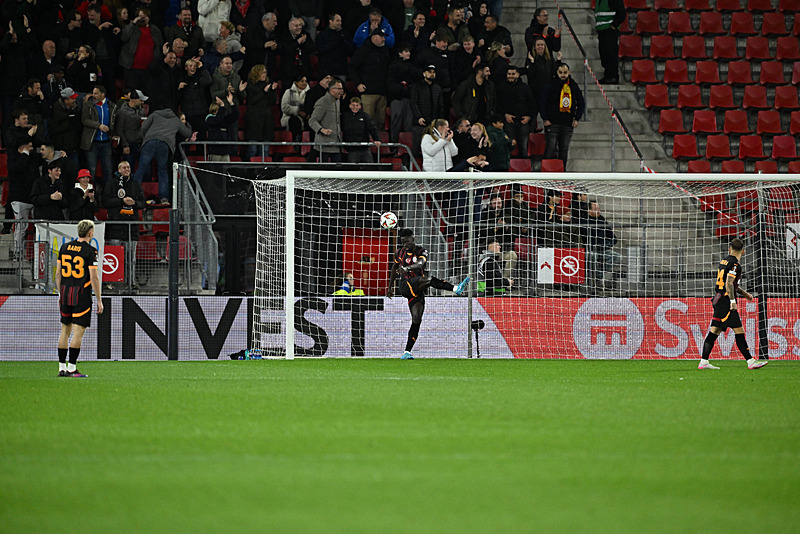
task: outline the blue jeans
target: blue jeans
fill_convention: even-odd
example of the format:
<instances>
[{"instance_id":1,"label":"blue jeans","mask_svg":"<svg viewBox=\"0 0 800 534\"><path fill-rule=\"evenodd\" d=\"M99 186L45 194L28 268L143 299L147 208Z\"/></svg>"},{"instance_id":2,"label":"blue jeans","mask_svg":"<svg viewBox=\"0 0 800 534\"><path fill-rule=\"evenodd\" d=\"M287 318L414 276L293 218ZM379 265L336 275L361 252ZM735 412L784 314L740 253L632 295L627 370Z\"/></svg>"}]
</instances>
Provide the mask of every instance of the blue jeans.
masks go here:
<instances>
[{"instance_id":1,"label":"blue jeans","mask_svg":"<svg viewBox=\"0 0 800 534\"><path fill-rule=\"evenodd\" d=\"M120 157L121 161L125 161L129 163L132 170L136 168L136 164L140 157L141 149L141 143L131 143L129 146L130 152L129 154L125 154L120 151Z\"/></svg>"},{"instance_id":2,"label":"blue jeans","mask_svg":"<svg viewBox=\"0 0 800 534\"><path fill-rule=\"evenodd\" d=\"M566 170L568 152L573 132L573 127L569 124L552 124L546 128L546 146L544 155L544 159L551 159L555 157L557 152L557 158L562 160Z\"/></svg>"},{"instance_id":3,"label":"blue jeans","mask_svg":"<svg viewBox=\"0 0 800 534\"><path fill-rule=\"evenodd\" d=\"M113 173L112 148L110 142L93 142L91 147L85 154L88 168L96 180L96 173L98 161L102 163L103 177L103 184L106 185L110 183Z\"/></svg>"},{"instance_id":4,"label":"blue jeans","mask_svg":"<svg viewBox=\"0 0 800 534\"><path fill-rule=\"evenodd\" d=\"M166 142L155 140L150 140L142 146L139 164L138 168L133 178L141 184L145 176L151 174L151 166L153 159L155 159L157 168L159 187L159 197L170 199L169 176L168 172L170 155L169 152L169 147Z\"/></svg>"}]
</instances>

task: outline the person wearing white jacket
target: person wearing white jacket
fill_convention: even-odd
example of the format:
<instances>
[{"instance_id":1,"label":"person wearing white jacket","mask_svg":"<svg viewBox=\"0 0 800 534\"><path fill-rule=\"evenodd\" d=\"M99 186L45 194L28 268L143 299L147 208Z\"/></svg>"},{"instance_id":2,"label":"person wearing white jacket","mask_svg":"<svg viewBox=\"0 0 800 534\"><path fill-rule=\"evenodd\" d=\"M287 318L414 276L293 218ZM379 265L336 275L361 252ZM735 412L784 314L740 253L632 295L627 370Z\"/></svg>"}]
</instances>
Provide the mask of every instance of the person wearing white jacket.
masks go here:
<instances>
[{"instance_id":1,"label":"person wearing white jacket","mask_svg":"<svg viewBox=\"0 0 800 534\"><path fill-rule=\"evenodd\" d=\"M213 42L219 35L220 22L229 20L231 11L231 0L199 0L197 6L199 16L198 24L203 31L205 42Z\"/></svg>"},{"instance_id":2,"label":"person wearing white jacket","mask_svg":"<svg viewBox=\"0 0 800 534\"><path fill-rule=\"evenodd\" d=\"M302 133L307 128L308 116L302 109L305 101L305 96L309 89L307 78L301 73L289 89L285 91L281 100L281 107L282 115L280 120L280 124L292 132L294 141L300 141Z\"/></svg>"},{"instance_id":3,"label":"person wearing white jacket","mask_svg":"<svg viewBox=\"0 0 800 534\"><path fill-rule=\"evenodd\" d=\"M453 132L450 130L448 121L444 119L436 119L425 129L421 143L421 149L423 156L423 170L427 172L445 172L453 166L452 158L458 154L458 149L456 145L453 141Z\"/></svg>"}]
</instances>

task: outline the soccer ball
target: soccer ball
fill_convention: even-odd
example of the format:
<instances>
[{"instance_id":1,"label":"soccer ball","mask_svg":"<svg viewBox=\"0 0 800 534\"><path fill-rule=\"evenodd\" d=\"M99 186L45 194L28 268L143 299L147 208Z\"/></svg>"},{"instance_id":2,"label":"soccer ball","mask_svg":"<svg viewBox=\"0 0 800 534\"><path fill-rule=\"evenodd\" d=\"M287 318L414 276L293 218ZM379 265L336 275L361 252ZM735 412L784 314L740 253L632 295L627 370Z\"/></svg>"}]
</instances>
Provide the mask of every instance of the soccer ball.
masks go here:
<instances>
[{"instance_id":1,"label":"soccer ball","mask_svg":"<svg viewBox=\"0 0 800 534\"><path fill-rule=\"evenodd\" d=\"M394 228L397 224L398 220L397 216L392 212L386 212L381 215L380 220L380 225L385 229L390 230Z\"/></svg>"}]
</instances>

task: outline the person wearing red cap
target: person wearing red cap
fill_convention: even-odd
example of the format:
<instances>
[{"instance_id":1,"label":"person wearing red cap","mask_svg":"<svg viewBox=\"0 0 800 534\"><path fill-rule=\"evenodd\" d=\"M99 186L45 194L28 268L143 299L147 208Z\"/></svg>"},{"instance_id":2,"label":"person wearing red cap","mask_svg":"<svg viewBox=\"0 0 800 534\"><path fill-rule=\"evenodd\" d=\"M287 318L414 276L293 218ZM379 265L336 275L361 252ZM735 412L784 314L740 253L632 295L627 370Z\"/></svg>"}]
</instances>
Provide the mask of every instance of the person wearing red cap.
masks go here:
<instances>
[{"instance_id":1,"label":"person wearing red cap","mask_svg":"<svg viewBox=\"0 0 800 534\"><path fill-rule=\"evenodd\" d=\"M95 198L95 191L91 182L92 175L88 169L81 169L78 173L78 180L74 188L68 193L69 211L69 220L78 221L86 219L90 220L94 220L96 211L98 210L98 204Z\"/></svg>"}]
</instances>

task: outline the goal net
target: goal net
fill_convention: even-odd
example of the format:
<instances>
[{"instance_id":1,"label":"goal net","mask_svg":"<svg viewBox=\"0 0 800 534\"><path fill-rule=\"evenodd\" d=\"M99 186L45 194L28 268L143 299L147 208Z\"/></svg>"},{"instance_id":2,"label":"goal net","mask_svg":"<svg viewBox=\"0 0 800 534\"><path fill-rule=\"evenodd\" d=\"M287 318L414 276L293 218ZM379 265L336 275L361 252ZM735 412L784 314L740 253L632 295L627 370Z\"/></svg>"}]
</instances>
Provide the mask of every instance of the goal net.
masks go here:
<instances>
[{"instance_id":1,"label":"goal net","mask_svg":"<svg viewBox=\"0 0 800 534\"><path fill-rule=\"evenodd\" d=\"M412 229L417 244L427 250L427 276L455 285L469 275L467 290L459 298L443 283L427 289L423 319L414 349L414 357L553 358L623 359L640 358L698 358L709 324L718 263L727 255L729 241L738 236L745 244L742 286L756 297L739 305L750 349L755 355L795 359L800 357L800 225L799 182L792 175L705 175L698 174L446 173L372 173L333 171L288 171L285 178L255 182L258 227L253 342L268 357L400 357L407 343L411 318L406 297L386 298L399 229ZM739 358L732 330L720 335L712 358ZM396 229L380 228L380 215L391 210L399 219Z\"/></svg>"}]
</instances>

